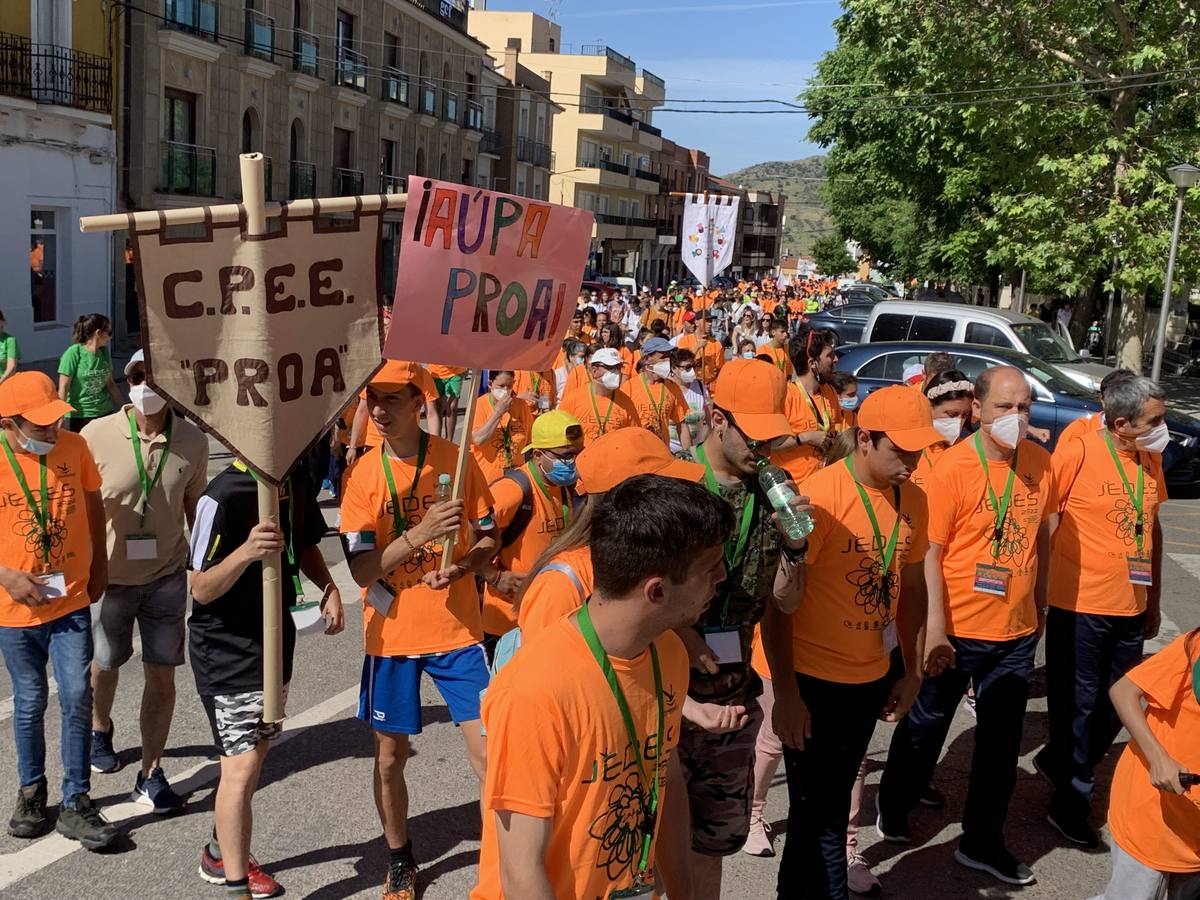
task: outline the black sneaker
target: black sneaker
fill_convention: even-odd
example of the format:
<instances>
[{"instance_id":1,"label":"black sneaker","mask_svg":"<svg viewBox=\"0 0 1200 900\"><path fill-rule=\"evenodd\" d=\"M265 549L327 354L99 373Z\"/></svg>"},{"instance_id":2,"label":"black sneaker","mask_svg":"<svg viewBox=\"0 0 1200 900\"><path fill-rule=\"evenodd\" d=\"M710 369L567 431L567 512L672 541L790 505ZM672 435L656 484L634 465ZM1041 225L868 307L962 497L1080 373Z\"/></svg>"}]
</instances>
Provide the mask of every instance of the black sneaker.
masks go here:
<instances>
[{"instance_id":1,"label":"black sneaker","mask_svg":"<svg viewBox=\"0 0 1200 900\"><path fill-rule=\"evenodd\" d=\"M120 762L113 745L113 736L115 729L115 723L110 720L110 726L107 732L92 730L91 735L91 768L92 772L107 774L116 772L120 767Z\"/></svg>"},{"instance_id":2,"label":"black sneaker","mask_svg":"<svg viewBox=\"0 0 1200 900\"><path fill-rule=\"evenodd\" d=\"M1100 845L1100 838L1096 831L1088 824L1086 816L1073 815L1052 806L1046 821L1052 826L1066 839L1087 849L1097 849Z\"/></svg>"},{"instance_id":3,"label":"black sneaker","mask_svg":"<svg viewBox=\"0 0 1200 900\"><path fill-rule=\"evenodd\" d=\"M382 900L415 900L416 894L415 888L418 869L413 863L406 861L397 861L390 864L382 895Z\"/></svg>"},{"instance_id":4,"label":"black sneaker","mask_svg":"<svg viewBox=\"0 0 1200 900\"><path fill-rule=\"evenodd\" d=\"M46 811L47 803L47 786L44 780L19 789L16 806L8 825L8 834L20 838L35 838L45 833L47 825Z\"/></svg>"},{"instance_id":5,"label":"black sneaker","mask_svg":"<svg viewBox=\"0 0 1200 900\"><path fill-rule=\"evenodd\" d=\"M108 846L117 836L117 829L106 821L87 793L76 797L76 804L74 808L63 805L60 811L56 825L56 831L71 840L77 840L87 850L97 850Z\"/></svg>"},{"instance_id":6,"label":"black sneaker","mask_svg":"<svg viewBox=\"0 0 1200 900\"><path fill-rule=\"evenodd\" d=\"M955 852L954 857L955 861L968 868L987 873L1007 884L1023 886L1035 883L1036 879L1031 869L1026 865L1020 862L1002 847L987 853L973 852L969 854L960 847Z\"/></svg>"},{"instance_id":7,"label":"black sneaker","mask_svg":"<svg viewBox=\"0 0 1200 900\"><path fill-rule=\"evenodd\" d=\"M910 831L906 817L890 816L885 819L877 794L876 799L877 818L876 823L876 828L881 837L889 843L902 844L910 843Z\"/></svg>"},{"instance_id":8,"label":"black sneaker","mask_svg":"<svg viewBox=\"0 0 1200 900\"><path fill-rule=\"evenodd\" d=\"M945 807L946 803L946 798L942 791L931 782L926 787L918 799L920 804L931 808L940 809Z\"/></svg>"},{"instance_id":9,"label":"black sneaker","mask_svg":"<svg viewBox=\"0 0 1200 900\"><path fill-rule=\"evenodd\" d=\"M133 802L152 807L154 814L164 814L176 811L182 808L186 802L171 788L160 766L151 771L150 777L146 778L139 771L136 777L135 788L130 797Z\"/></svg>"}]
</instances>

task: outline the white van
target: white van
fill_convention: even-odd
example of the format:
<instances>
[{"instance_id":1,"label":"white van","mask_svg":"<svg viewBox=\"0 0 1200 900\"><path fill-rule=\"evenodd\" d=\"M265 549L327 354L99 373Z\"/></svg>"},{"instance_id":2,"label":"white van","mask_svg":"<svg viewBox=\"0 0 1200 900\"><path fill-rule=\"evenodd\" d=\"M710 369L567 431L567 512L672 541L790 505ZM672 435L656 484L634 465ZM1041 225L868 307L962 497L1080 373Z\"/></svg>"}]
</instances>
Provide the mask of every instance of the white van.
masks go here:
<instances>
[{"instance_id":1,"label":"white van","mask_svg":"<svg viewBox=\"0 0 1200 900\"><path fill-rule=\"evenodd\" d=\"M637 296L638 292L638 284L634 278L627 276L601 276L596 280L619 289L624 289L629 296Z\"/></svg>"},{"instance_id":2,"label":"white van","mask_svg":"<svg viewBox=\"0 0 1200 900\"><path fill-rule=\"evenodd\" d=\"M1069 343L1048 324L1036 318L1013 311L935 302L885 301L875 305L863 333L861 343L896 341L933 341L985 345L1018 350L1057 367L1083 387L1098 392L1101 379L1113 369L1089 360L1075 351Z\"/></svg>"}]
</instances>

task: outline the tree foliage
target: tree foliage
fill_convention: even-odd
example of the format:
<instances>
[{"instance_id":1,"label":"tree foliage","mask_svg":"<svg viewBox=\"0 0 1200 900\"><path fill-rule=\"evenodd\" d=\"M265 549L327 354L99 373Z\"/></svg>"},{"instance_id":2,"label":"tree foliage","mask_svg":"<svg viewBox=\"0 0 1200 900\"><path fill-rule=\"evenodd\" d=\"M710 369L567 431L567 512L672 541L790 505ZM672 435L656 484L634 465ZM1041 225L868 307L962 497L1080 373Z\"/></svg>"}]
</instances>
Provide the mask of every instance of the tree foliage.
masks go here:
<instances>
[{"instance_id":1,"label":"tree foliage","mask_svg":"<svg viewBox=\"0 0 1200 900\"><path fill-rule=\"evenodd\" d=\"M829 276L836 276L855 270L855 262L847 250L843 239L835 235L825 235L816 239L813 244L811 254L818 269L822 274Z\"/></svg>"},{"instance_id":2,"label":"tree foliage","mask_svg":"<svg viewBox=\"0 0 1200 900\"><path fill-rule=\"evenodd\" d=\"M1200 1L1186 0L845 0L846 11L836 24L839 45L821 60L813 86L802 97L815 120L810 137L829 148L827 199L842 236L858 242L894 275L983 283L1001 271L1027 271L1030 291L1087 296L1115 287L1124 295L1121 342L1124 361L1139 366L1146 297L1161 292L1176 194L1163 169L1181 162L1200 163ZM1190 194L1175 288L1196 280L1200 264L1200 188Z\"/></svg>"}]
</instances>

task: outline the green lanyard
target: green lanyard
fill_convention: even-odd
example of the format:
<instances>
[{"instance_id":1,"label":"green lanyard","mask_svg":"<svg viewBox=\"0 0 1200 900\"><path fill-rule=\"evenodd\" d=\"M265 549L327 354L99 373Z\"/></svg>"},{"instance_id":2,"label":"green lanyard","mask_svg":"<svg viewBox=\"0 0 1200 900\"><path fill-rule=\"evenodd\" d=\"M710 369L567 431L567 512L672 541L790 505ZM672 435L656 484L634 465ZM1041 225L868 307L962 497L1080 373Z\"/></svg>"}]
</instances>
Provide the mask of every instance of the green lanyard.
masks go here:
<instances>
[{"instance_id":1,"label":"green lanyard","mask_svg":"<svg viewBox=\"0 0 1200 900\"><path fill-rule=\"evenodd\" d=\"M813 397L798 379L796 382L806 399L813 412L820 431L828 431L831 424L832 413L822 414L818 408ZM820 390L820 385L818 385L818 393Z\"/></svg>"},{"instance_id":2,"label":"green lanyard","mask_svg":"<svg viewBox=\"0 0 1200 900\"><path fill-rule=\"evenodd\" d=\"M294 515L296 499L292 486L291 477L285 481L288 504L288 515L287 530L285 534L285 551L289 565L293 568L292 577L294 586L295 600L298 604L303 598L303 587L298 571L294 549ZM261 484L259 477L253 471L239 461L235 461L234 466L250 475L255 482Z\"/></svg>"},{"instance_id":3,"label":"green lanyard","mask_svg":"<svg viewBox=\"0 0 1200 900\"><path fill-rule=\"evenodd\" d=\"M386 440L380 447L380 455L384 473L393 507L394 533L397 538L406 531L408 523L407 517L403 515L392 472L388 457ZM421 431L416 467L408 497L409 501L414 497L422 471L428 446L428 433Z\"/></svg>"},{"instance_id":4,"label":"green lanyard","mask_svg":"<svg viewBox=\"0 0 1200 900\"><path fill-rule=\"evenodd\" d=\"M161 479L170 451L172 436L173 419L167 419L165 434L166 443L163 448L158 464L152 477L148 477L142 454L141 440L138 433L134 414L131 409L128 414L132 446L143 496L141 506L141 525L145 524L146 508L149 502L150 495Z\"/></svg>"},{"instance_id":5,"label":"green lanyard","mask_svg":"<svg viewBox=\"0 0 1200 900\"><path fill-rule=\"evenodd\" d=\"M725 540L724 551L727 570L729 576L740 565L744 558L749 533L756 505L756 494L748 488L748 497L743 510L735 544L731 537ZM696 457L705 467L705 483L709 491L720 498L720 488L702 443L696 447ZM727 618L731 599L727 591L722 610L722 622Z\"/></svg>"},{"instance_id":6,"label":"green lanyard","mask_svg":"<svg viewBox=\"0 0 1200 900\"><path fill-rule=\"evenodd\" d=\"M662 417L662 410L666 400L667 388L665 382L660 384L660 394L658 403L655 403L649 384L644 373L642 373L641 378L648 398L656 417L656 421L661 425Z\"/></svg>"},{"instance_id":7,"label":"green lanyard","mask_svg":"<svg viewBox=\"0 0 1200 900\"><path fill-rule=\"evenodd\" d=\"M661 764L665 731L664 698L660 665L656 647L651 642L650 651L654 675L657 706L657 729L654 777L652 781L648 778L642 754L642 748L627 701L608 656L597 636L590 614L588 603L584 602L577 616L580 631L606 679L621 714L641 779L643 797L648 797L648 803L643 801L641 826L642 838L642 850L639 862L638 882L643 883L649 864L650 851L656 829Z\"/></svg>"},{"instance_id":8,"label":"green lanyard","mask_svg":"<svg viewBox=\"0 0 1200 900\"><path fill-rule=\"evenodd\" d=\"M531 385L531 392L535 395L535 399L540 393L541 376L535 373L530 373Z\"/></svg>"},{"instance_id":9,"label":"green lanyard","mask_svg":"<svg viewBox=\"0 0 1200 900\"><path fill-rule=\"evenodd\" d=\"M994 559L998 558L1004 525L1011 500L1011 495L1016 473L1017 453L1015 449L1012 457L1003 498L999 500L991 484L988 463L983 450L980 432L976 432L974 439L974 445L982 465L988 494L995 511L995 521L991 545L991 552Z\"/></svg>"},{"instance_id":10,"label":"green lanyard","mask_svg":"<svg viewBox=\"0 0 1200 900\"><path fill-rule=\"evenodd\" d=\"M594 383L589 386L591 401L598 425L600 435L607 434L607 426L615 405L615 396L610 398L610 404L603 420L601 422L595 395Z\"/></svg>"},{"instance_id":11,"label":"green lanyard","mask_svg":"<svg viewBox=\"0 0 1200 900\"><path fill-rule=\"evenodd\" d=\"M881 530L871 501L856 475L852 456L846 456L845 464L852 478L872 528L874 536L873 546L879 548L881 570L879 578L883 589L881 600L885 606L890 606L890 598L891 564L897 547L901 521L900 506L900 492L898 486L893 486L894 498L896 506L896 517L891 534L886 544L884 543Z\"/></svg>"},{"instance_id":12,"label":"green lanyard","mask_svg":"<svg viewBox=\"0 0 1200 900\"><path fill-rule=\"evenodd\" d=\"M50 518L50 509L48 493L46 455L39 455L41 507L37 504L7 440L6 434L0 433L0 440L9 463L23 492L38 532L39 541L45 561L49 564L49 553L52 541L49 528Z\"/></svg>"},{"instance_id":13,"label":"green lanyard","mask_svg":"<svg viewBox=\"0 0 1200 900\"><path fill-rule=\"evenodd\" d=\"M1142 554L1144 542L1144 470L1139 460L1136 461L1137 469L1137 488L1135 493L1116 453L1109 431L1105 428L1103 435L1128 497L1136 512L1136 518L1134 531L1137 552L1139 556Z\"/></svg>"},{"instance_id":14,"label":"green lanyard","mask_svg":"<svg viewBox=\"0 0 1200 900\"><path fill-rule=\"evenodd\" d=\"M1198 659L1193 666L1192 677L1192 686L1195 697L1198 703L1200 703L1200 659Z\"/></svg>"},{"instance_id":15,"label":"green lanyard","mask_svg":"<svg viewBox=\"0 0 1200 900\"><path fill-rule=\"evenodd\" d=\"M553 503L548 487L543 479L541 474L536 465L531 462L527 465L532 476L548 503ZM560 486L560 495L564 524L564 528L570 520L570 505L567 498L566 489Z\"/></svg>"}]
</instances>

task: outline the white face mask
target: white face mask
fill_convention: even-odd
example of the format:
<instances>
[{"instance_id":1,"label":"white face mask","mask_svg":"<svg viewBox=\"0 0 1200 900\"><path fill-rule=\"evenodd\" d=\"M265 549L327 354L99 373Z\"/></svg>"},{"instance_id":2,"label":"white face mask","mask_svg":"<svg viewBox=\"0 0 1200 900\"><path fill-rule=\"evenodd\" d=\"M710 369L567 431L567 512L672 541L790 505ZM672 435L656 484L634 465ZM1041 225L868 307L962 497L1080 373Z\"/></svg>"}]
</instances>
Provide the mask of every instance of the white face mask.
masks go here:
<instances>
[{"instance_id":1,"label":"white face mask","mask_svg":"<svg viewBox=\"0 0 1200 900\"><path fill-rule=\"evenodd\" d=\"M608 390L615 390L619 388L621 383L621 374L618 372L607 372L598 380L602 387Z\"/></svg>"},{"instance_id":2,"label":"white face mask","mask_svg":"<svg viewBox=\"0 0 1200 900\"><path fill-rule=\"evenodd\" d=\"M1028 429L1028 416L1017 413L1012 413L997 418L990 425L985 426L993 440L1002 447L1009 449L1015 449L1020 442L1025 439Z\"/></svg>"},{"instance_id":3,"label":"white face mask","mask_svg":"<svg viewBox=\"0 0 1200 900\"><path fill-rule=\"evenodd\" d=\"M669 378L671 371L671 365L669 361L664 361L651 365L650 369L654 374L660 378Z\"/></svg>"},{"instance_id":4,"label":"white face mask","mask_svg":"<svg viewBox=\"0 0 1200 900\"><path fill-rule=\"evenodd\" d=\"M34 439L26 435L24 431L14 423L14 426L20 436L19 445L25 452L37 456L44 456L49 454L55 447L57 443Z\"/></svg>"},{"instance_id":5,"label":"white face mask","mask_svg":"<svg viewBox=\"0 0 1200 900\"><path fill-rule=\"evenodd\" d=\"M491 392L495 400L500 401L508 398L511 393L511 389L504 387L492 387Z\"/></svg>"},{"instance_id":6,"label":"white face mask","mask_svg":"<svg viewBox=\"0 0 1200 900\"><path fill-rule=\"evenodd\" d=\"M154 391L147 384L143 383L131 387L129 393L131 403L144 415L154 415L161 411L166 405L166 399Z\"/></svg>"},{"instance_id":7,"label":"white face mask","mask_svg":"<svg viewBox=\"0 0 1200 900\"><path fill-rule=\"evenodd\" d=\"M1161 453L1170 442L1170 433L1166 423L1161 423L1149 431L1136 437L1135 442L1138 449L1156 453Z\"/></svg>"},{"instance_id":8,"label":"white face mask","mask_svg":"<svg viewBox=\"0 0 1200 900\"><path fill-rule=\"evenodd\" d=\"M947 442L952 444L956 442L961 435L962 427L962 418L950 417L948 418L935 418L932 423L935 430L937 430Z\"/></svg>"},{"instance_id":9,"label":"white face mask","mask_svg":"<svg viewBox=\"0 0 1200 900\"><path fill-rule=\"evenodd\" d=\"M683 368L679 370L681 378L689 382L695 379L695 368Z\"/></svg>"}]
</instances>

